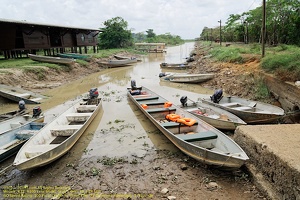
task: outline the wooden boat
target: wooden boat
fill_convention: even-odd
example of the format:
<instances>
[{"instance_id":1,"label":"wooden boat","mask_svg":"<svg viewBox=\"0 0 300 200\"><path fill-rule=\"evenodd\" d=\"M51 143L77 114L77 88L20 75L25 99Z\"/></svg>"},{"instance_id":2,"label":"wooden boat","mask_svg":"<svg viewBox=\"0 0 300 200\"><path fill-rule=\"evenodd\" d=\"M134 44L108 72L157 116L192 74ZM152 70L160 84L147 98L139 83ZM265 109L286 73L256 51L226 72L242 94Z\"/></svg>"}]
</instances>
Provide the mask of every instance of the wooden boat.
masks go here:
<instances>
[{"instance_id":1,"label":"wooden boat","mask_svg":"<svg viewBox=\"0 0 300 200\"><path fill-rule=\"evenodd\" d=\"M128 91L128 96L134 103L171 142L179 148L182 152L203 163L221 168L230 170L240 168L249 158L239 145L237 144L230 138L222 132L207 123L168 101L162 97L156 94L152 91L144 87L143 86L141 91L131 90Z\"/></svg>"},{"instance_id":2,"label":"wooden boat","mask_svg":"<svg viewBox=\"0 0 300 200\"><path fill-rule=\"evenodd\" d=\"M214 103L211 99L206 98L200 99L203 101L202 102L221 108L230 112L234 114L239 117L247 123L250 124L255 124L270 123L278 121L284 114L284 110L283 109L273 105L257 101L254 101L241 98L232 96L228 96L230 97L223 97L218 103Z\"/></svg>"},{"instance_id":3,"label":"wooden boat","mask_svg":"<svg viewBox=\"0 0 300 200\"><path fill-rule=\"evenodd\" d=\"M214 74L197 74L179 73L168 73L170 74L166 74L166 76L162 76L161 79L165 80L169 80L170 82L187 83L199 83L207 81L213 78L214 78Z\"/></svg>"},{"instance_id":4,"label":"wooden boat","mask_svg":"<svg viewBox=\"0 0 300 200\"><path fill-rule=\"evenodd\" d=\"M38 132L41 128L45 126L45 123L33 122L29 122L17 128L9 130L0 134L0 162L1 162L10 157L16 154L17 152L26 141L32 136Z\"/></svg>"},{"instance_id":5,"label":"wooden boat","mask_svg":"<svg viewBox=\"0 0 300 200\"><path fill-rule=\"evenodd\" d=\"M102 107L102 102L101 98L89 99L82 98L78 101L72 106L49 123L35 135L28 140L22 147L16 156L13 165L20 170L28 170L46 165L52 162L67 153L78 140L95 117L99 111Z\"/></svg>"},{"instance_id":6,"label":"wooden boat","mask_svg":"<svg viewBox=\"0 0 300 200\"><path fill-rule=\"evenodd\" d=\"M137 61L141 61L142 60L135 57L131 57L116 55L114 55L114 59L115 58L118 60L134 59L137 59Z\"/></svg>"},{"instance_id":7,"label":"wooden boat","mask_svg":"<svg viewBox=\"0 0 300 200\"><path fill-rule=\"evenodd\" d=\"M189 100L193 102L191 103L187 103L187 98L188 97L184 96L180 99L181 103L181 108L194 115L204 121L208 123L216 128L224 130L235 130L237 126L242 125L246 125L246 122L245 122L241 119L235 115L223 109L201 102L195 102L191 100Z\"/></svg>"},{"instance_id":8,"label":"wooden boat","mask_svg":"<svg viewBox=\"0 0 300 200\"><path fill-rule=\"evenodd\" d=\"M18 87L14 87L1 84L0 85L0 96L9 99L13 101L18 102L23 99L26 104L38 104L42 101L40 100L46 99L46 97L42 95L28 91Z\"/></svg>"},{"instance_id":9,"label":"wooden boat","mask_svg":"<svg viewBox=\"0 0 300 200\"><path fill-rule=\"evenodd\" d=\"M0 114L0 122L7 120L20 115L28 114L29 113L25 110L19 111L21 110L14 110L12 111Z\"/></svg>"},{"instance_id":10,"label":"wooden boat","mask_svg":"<svg viewBox=\"0 0 300 200\"><path fill-rule=\"evenodd\" d=\"M161 63L160 66L162 69L170 69L181 70L190 68L190 66L186 63Z\"/></svg>"},{"instance_id":11,"label":"wooden boat","mask_svg":"<svg viewBox=\"0 0 300 200\"><path fill-rule=\"evenodd\" d=\"M65 65L73 64L76 60L72 58L73 59L67 58L56 57L46 56L36 55L32 54L28 54L28 57L33 60L35 61L42 62L52 63L59 64L67 64Z\"/></svg>"},{"instance_id":12,"label":"wooden boat","mask_svg":"<svg viewBox=\"0 0 300 200\"><path fill-rule=\"evenodd\" d=\"M57 53L57 57L58 56L62 58L76 59L85 60L89 61L88 60L90 59L89 55L80 54L72 53Z\"/></svg>"},{"instance_id":13,"label":"wooden boat","mask_svg":"<svg viewBox=\"0 0 300 200\"><path fill-rule=\"evenodd\" d=\"M124 59L120 60L109 60L105 62L105 61L98 62L98 64L108 67L113 68L113 67L117 67L128 66L133 64L137 62L137 59Z\"/></svg>"}]
</instances>

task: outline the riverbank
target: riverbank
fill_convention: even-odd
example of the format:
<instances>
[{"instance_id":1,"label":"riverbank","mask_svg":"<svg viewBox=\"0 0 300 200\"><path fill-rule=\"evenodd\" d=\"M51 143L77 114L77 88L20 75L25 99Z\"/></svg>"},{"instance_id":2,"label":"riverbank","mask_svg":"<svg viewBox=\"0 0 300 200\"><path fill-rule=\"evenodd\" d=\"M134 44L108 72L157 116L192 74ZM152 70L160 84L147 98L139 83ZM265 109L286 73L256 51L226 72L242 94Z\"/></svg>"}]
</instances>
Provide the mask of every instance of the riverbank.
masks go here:
<instances>
[{"instance_id":1,"label":"riverbank","mask_svg":"<svg viewBox=\"0 0 300 200\"><path fill-rule=\"evenodd\" d=\"M105 96L106 101L103 113L99 113L96 119L68 154L62 158L42 168L27 172L21 172L15 169L11 168L1 175L0 179L2 188L11 186L14 193L19 192L18 188L31 187L45 187L39 190L40 194L44 194L54 187L55 199L77 198L81 197L87 199L92 196L105 199L176 199L196 200L200 198L207 199L218 199L222 200L233 199L261 199L265 198L253 184L246 170L242 169L232 172L228 172L215 169L195 161L182 153L169 142L140 112L135 106L126 100L126 92L122 89L117 90L107 86L104 93L111 96ZM45 76L43 81L31 80L29 75L16 77L23 78L23 81L31 81L33 91L40 91L52 95L51 104L58 98L61 102L72 91L72 95L79 93L80 85L85 84L83 90L99 83L99 77L107 72L98 66L89 66L85 67L76 65L70 72L55 73L55 71L48 72L49 76ZM0 164L2 170L14 160L12 159ZM159 150L156 145L162 145L166 143L169 148L165 150ZM30 89L30 84L26 83L28 88ZM14 85L19 80L15 79ZM40 86L41 81L45 85ZM120 113L116 118L116 112ZM111 74L114 70L109 70ZM49 89L51 84L53 89ZM99 125L100 130L96 130ZM103 194L101 198L99 193Z\"/></svg>"}]
</instances>

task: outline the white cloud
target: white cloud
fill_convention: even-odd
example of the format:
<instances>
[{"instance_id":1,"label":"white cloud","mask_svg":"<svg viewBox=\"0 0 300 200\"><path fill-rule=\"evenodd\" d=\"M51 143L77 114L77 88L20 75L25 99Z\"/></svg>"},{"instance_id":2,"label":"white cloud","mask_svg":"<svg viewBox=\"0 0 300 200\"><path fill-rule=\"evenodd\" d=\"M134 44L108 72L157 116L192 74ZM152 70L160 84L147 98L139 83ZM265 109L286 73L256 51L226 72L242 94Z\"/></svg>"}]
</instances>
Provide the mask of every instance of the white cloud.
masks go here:
<instances>
[{"instance_id":1,"label":"white cloud","mask_svg":"<svg viewBox=\"0 0 300 200\"><path fill-rule=\"evenodd\" d=\"M17 0L0 0L1 5L0 10L0 18L16 20L25 20L29 22L78 27L87 28L99 28L103 27L103 22L117 16L121 17L128 22L128 28L135 30L132 32L144 32L149 29L153 29L156 34L170 33L173 35L178 35L185 39L194 38L198 37L204 27L214 27L218 26L218 20L226 21L230 14L240 14L261 5L260 1L256 0L250 2L234 0L177 0L126 0L68 0L44 0L40 1L36 0L27 0L23 1Z\"/></svg>"}]
</instances>

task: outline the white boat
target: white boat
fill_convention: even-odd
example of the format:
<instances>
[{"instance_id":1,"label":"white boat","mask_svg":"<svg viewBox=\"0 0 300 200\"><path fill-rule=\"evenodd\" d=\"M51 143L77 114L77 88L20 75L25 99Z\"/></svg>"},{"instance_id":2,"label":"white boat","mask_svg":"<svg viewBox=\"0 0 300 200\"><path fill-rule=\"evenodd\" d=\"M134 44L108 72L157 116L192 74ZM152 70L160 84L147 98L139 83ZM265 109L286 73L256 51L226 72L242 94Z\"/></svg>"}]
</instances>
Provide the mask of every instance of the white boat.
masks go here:
<instances>
[{"instance_id":1,"label":"white boat","mask_svg":"<svg viewBox=\"0 0 300 200\"><path fill-rule=\"evenodd\" d=\"M137 59L135 58L131 58L127 59L115 60L101 61L97 63L103 66L112 68L115 67L119 67L133 65L131 64L137 63Z\"/></svg>"},{"instance_id":2,"label":"white boat","mask_svg":"<svg viewBox=\"0 0 300 200\"><path fill-rule=\"evenodd\" d=\"M186 63L161 63L160 66L162 69L171 69L180 70L190 68L190 66Z\"/></svg>"},{"instance_id":3,"label":"white boat","mask_svg":"<svg viewBox=\"0 0 300 200\"><path fill-rule=\"evenodd\" d=\"M169 82L187 83L199 83L207 81L213 78L214 78L214 74L210 73L206 74L197 74L179 73L165 73L165 76L162 76L161 79L171 81Z\"/></svg>"},{"instance_id":4,"label":"white boat","mask_svg":"<svg viewBox=\"0 0 300 200\"><path fill-rule=\"evenodd\" d=\"M269 104L257 101L250 100L237 97L234 96L222 97L218 101L214 101L215 98L213 97L216 93L210 98L202 98L201 101L208 104L221 108L230 112L241 118L243 120L248 124L261 124L277 122L279 120L284 116L284 111L282 108Z\"/></svg>"},{"instance_id":5,"label":"white boat","mask_svg":"<svg viewBox=\"0 0 300 200\"><path fill-rule=\"evenodd\" d=\"M245 122L237 116L223 109L201 102L202 101L196 102L192 101L192 103L187 103L188 97L184 96L180 98L181 104L181 108L185 110L199 118L208 123L216 128L223 130L235 130L237 126L244 125L246 125L246 122Z\"/></svg>"},{"instance_id":6,"label":"white boat","mask_svg":"<svg viewBox=\"0 0 300 200\"><path fill-rule=\"evenodd\" d=\"M87 99L83 98L73 103L75 104L61 114L59 116L49 123L35 135L28 140L22 147L15 158L13 165L20 170L29 170L34 168L43 166L48 164L59 158L68 152L78 140L95 117L99 111L102 107L102 102L101 98Z\"/></svg>"},{"instance_id":7,"label":"white boat","mask_svg":"<svg viewBox=\"0 0 300 200\"><path fill-rule=\"evenodd\" d=\"M30 54L28 54L28 57L33 60L35 61L42 62L52 63L59 64L73 64L76 60L72 58L53 57L49 56L45 56Z\"/></svg>"},{"instance_id":8,"label":"white boat","mask_svg":"<svg viewBox=\"0 0 300 200\"><path fill-rule=\"evenodd\" d=\"M207 123L168 101L147 88L143 87L141 91L131 90L128 91L128 96L134 103L163 134L176 146L184 153L193 158L203 163L225 169L230 170L239 168L249 159L248 157L241 147L225 134Z\"/></svg>"},{"instance_id":9,"label":"white boat","mask_svg":"<svg viewBox=\"0 0 300 200\"><path fill-rule=\"evenodd\" d=\"M22 100L27 104L37 104L42 103L40 102L48 97L41 95L37 93L34 93L30 91L25 90L19 87L15 87L6 85L0 84L0 96L9 99L13 101L18 102L21 100Z\"/></svg>"}]
</instances>

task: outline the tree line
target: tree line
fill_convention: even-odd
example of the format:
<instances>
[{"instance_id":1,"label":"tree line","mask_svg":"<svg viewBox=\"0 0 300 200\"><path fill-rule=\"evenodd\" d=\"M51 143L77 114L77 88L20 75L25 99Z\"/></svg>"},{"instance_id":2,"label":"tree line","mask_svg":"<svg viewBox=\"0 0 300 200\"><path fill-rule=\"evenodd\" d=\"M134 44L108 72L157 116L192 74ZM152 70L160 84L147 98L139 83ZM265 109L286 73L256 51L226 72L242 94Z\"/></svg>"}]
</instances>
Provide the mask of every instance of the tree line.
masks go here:
<instances>
[{"instance_id":1,"label":"tree line","mask_svg":"<svg viewBox=\"0 0 300 200\"><path fill-rule=\"evenodd\" d=\"M287 44L292 45L296 45L300 46L300 36L299 32L300 28L300 0L266 0L266 28L265 43L270 45ZM200 35L200 40L215 41L220 39L220 30L221 32L221 40L228 42L261 43L262 34L262 25L263 7L261 6L252 10L245 12L241 14L231 14L225 23L221 28L218 26L213 28L205 27Z\"/></svg>"},{"instance_id":2,"label":"tree line","mask_svg":"<svg viewBox=\"0 0 300 200\"><path fill-rule=\"evenodd\" d=\"M137 42L160 43L166 43L166 45L175 45L184 43L184 40L179 36L175 35L171 35L171 33L167 33L159 35L155 34L153 29L148 29L147 31L138 33L132 33L132 31L128 29L128 22L121 17L116 17L103 22L104 28L99 29L101 30L98 39L99 39L98 44L99 48L103 49L122 48L126 48L131 47Z\"/></svg>"}]
</instances>

